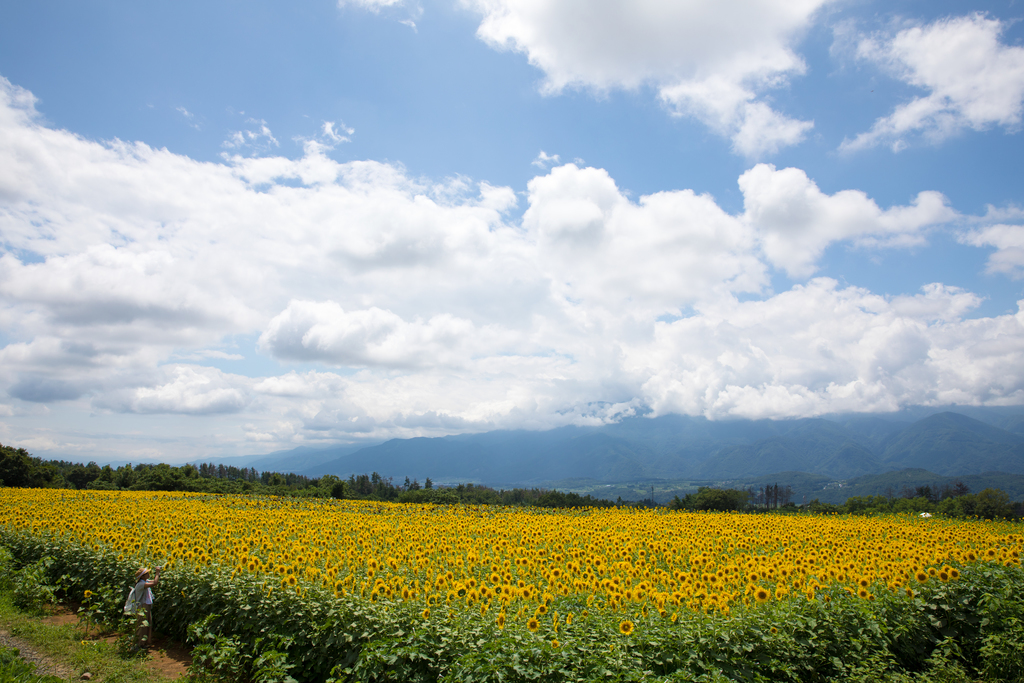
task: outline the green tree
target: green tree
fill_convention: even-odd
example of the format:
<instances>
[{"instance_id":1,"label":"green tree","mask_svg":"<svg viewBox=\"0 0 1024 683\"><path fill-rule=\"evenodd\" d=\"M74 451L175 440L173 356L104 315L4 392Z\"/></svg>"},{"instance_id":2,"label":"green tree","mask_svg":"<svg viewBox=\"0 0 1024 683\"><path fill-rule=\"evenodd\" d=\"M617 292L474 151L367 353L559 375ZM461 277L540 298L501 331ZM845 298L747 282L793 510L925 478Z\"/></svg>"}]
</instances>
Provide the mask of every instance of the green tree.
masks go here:
<instances>
[{"instance_id":1,"label":"green tree","mask_svg":"<svg viewBox=\"0 0 1024 683\"><path fill-rule=\"evenodd\" d=\"M1012 518L1013 514L1008 494L999 489L987 488L976 494L977 501L975 513L978 517L987 519L1006 518Z\"/></svg>"},{"instance_id":2,"label":"green tree","mask_svg":"<svg viewBox=\"0 0 1024 683\"><path fill-rule=\"evenodd\" d=\"M727 511L744 509L748 505L750 495L748 491L735 489L720 489L701 486L695 494L688 494L681 500L677 495L669 505L674 509Z\"/></svg>"}]
</instances>

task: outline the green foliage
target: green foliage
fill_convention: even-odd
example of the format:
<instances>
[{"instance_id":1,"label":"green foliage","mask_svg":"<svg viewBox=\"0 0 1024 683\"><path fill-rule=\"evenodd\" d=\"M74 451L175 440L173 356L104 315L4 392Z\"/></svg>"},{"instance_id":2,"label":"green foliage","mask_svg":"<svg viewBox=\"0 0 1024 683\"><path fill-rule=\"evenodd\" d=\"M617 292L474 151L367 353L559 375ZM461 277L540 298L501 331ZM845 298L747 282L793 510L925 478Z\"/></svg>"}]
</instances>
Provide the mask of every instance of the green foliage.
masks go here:
<instances>
[{"instance_id":1,"label":"green foliage","mask_svg":"<svg viewBox=\"0 0 1024 683\"><path fill-rule=\"evenodd\" d=\"M451 489L422 489L408 490L400 493L397 500L402 503L425 504L448 505L460 504L461 500L459 494L455 491Z\"/></svg>"},{"instance_id":2,"label":"green foliage","mask_svg":"<svg viewBox=\"0 0 1024 683\"><path fill-rule=\"evenodd\" d=\"M13 600L15 606L26 611L34 613L42 613L46 605L55 602L60 586L50 583L50 569L53 564L53 557L44 556L14 573L12 578Z\"/></svg>"},{"instance_id":3,"label":"green foliage","mask_svg":"<svg viewBox=\"0 0 1024 683\"><path fill-rule=\"evenodd\" d=\"M349 476L347 481L330 474L315 479L292 473L258 472L254 469L211 464L175 466L164 464L129 464L116 468L59 461L41 461L25 451L0 445L0 483L10 486L67 487L82 489L178 491L241 494L267 494L304 497L361 499L415 503L489 505L524 505L555 508L612 506L611 501L571 492L533 488L496 489L471 483L439 488L428 479L423 488L415 481L399 485L378 473ZM840 511L855 514L875 514L891 512L921 513L928 512L957 517L1013 518L1015 509L1007 494L995 488L987 488L976 494L967 493L966 485L958 480L948 480L940 486L937 479L935 485L925 484L915 487L917 495L908 495L911 491L905 485L898 495L853 496L833 510L814 500L809 508L816 512ZM775 484L747 490L703 487L681 499L677 495L670 505L676 509L720 511L771 508L795 511L795 505L788 503L792 487Z\"/></svg>"},{"instance_id":4,"label":"green foliage","mask_svg":"<svg viewBox=\"0 0 1024 683\"><path fill-rule=\"evenodd\" d=\"M59 486L64 485L64 480L56 467L51 463L45 463L40 459L32 456L23 448L17 449L0 444L0 485L12 487L26 487L41 488Z\"/></svg>"},{"instance_id":5,"label":"green foliage","mask_svg":"<svg viewBox=\"0 0 1024 683\"><path fill-rule=\"evenodd\" d=\"M94 626L111 625L117 622L122 615L124 599L123 591L108 584L104 584L93 590L83 590L78 615L80 621L85 627L87 635Z\"/></svg>"},{"instance_id":6,"label":"green foliage","mask_svg":"<svg viewBox=\"0 0 1024 683\"><path fill-rule=\"evenodd\" d=\"M807 504L807 510L816 514L835 514L844 512L843 506L820 502L816 497L811 502Z\"/></svg>"},{"instance_id":7,"label":"green foliage","mask_svg":"<svg viewBox=\"0 0 1024 683\"><path fill-rule=\"evenodd\" d=\"M915 492L924 495L905 495L898 497L878 496L851 496L841 506L824 504L815 499L808 506L809 511L817 513L828 513L833 512L864 515L896 513L918 514L927 513L959 518L1010 519L1015 518L1015 509L1008 495L999 489L987 488L976 494L965 492L955 496L952 487L947 487L945 491L933 492L929 486L921 486Z\"/></svg>"},{"instance_id":8,"label":"green foliage","mask_svg":"<svg viewBox=\"0 0 1024 683\"><path fill-rule=\"evenodd\" d=\"M746 490L728 489L720 489L701 486L695 494L688 494L681 500L677 495L669 506L675 510L728 511L744 510L747 506L751 495Z\"/></svg>"},{"instance_id":9,"label":"green foliage","mask_svg":"<svg viewBox=\"0 0 1024 683\"><path fill-rule=\"evenodd\" d=\"M294 666L288 663L286 653L265 647L263 637L252 643L243 643L238 637L221 635L212 627L217 615L209 615L203 619L188 626L188 641L195 646L192 653L193 661L189 677L193 681L256 683L295 683L295 679L287 673ZM277 645L287 647L289 639L277 638ZM258 651L259 655L252 654Z\"/></svg>"},{"instance_id":10,"label":"green foliage","mask_svg":"<svg viewBox=\"0 0 1024 683\"><path fill-rule=\"evenodd\" d=\"M962 579L944 584L936 580L923 584L914 599L875 586L876 601L862 600L838 588L822 590L813 602L799 596L748 608L738 605L729 616L682 611L675 622L653 614L631 616L637 627L628 637L618 633L619 614L603 612L581 617L584 607L572 597L556 597L551 612L577 615L572 623L547 621L533 634L512 619L500 630L493 614L437 606L426 619L411 605L349 596L339 597L314 585L289 590L213 567L182 568L163 575L153 608L160 631L196 644L196 680L279 681L452 681L798 681L805 682L885 680L914 682L1019 681L1024 674L1024 573L1018 568L983 562L959 567ZM0 539L20 561L44 570L49 584L66 575L71 596L90 590L97 603L117 606L132 583L134 560L119 560L113 552L76 545L60 539L0 530Z\"/></svg>"},{"instance_id":11,"label":"green foliage","mask_svg":"<svg viewBox=\"0 0 1024 683\"><path fill-rule=\"evenodd\" d=\"M492 505L529 505L554 508L585 507L609 507L614 503L587 495L534 488L526 489L499 490L470 483L436 489L428 477L424 486L408 481L401 486L377 473L350 476L347 481L330 474L315 479L293 473L259 472L254 469L210 464L174 466L163 463L99 467L94 461L86 465L62 461L43 461L30 455L26 450L0 446L0 485L23 487L57 487L97 490L124 490L181 491L224 494L245 494L390 501L413 503Z\"/></svg>"},{"instance_id":12,"label":"green foliage","mask_svg":"<svg viewBox=\"0 0 1024 683\"><path fill-rule=\"evenodd\" d=\"M408 503L447 505L462 504L479 505L526 506L553 508L612 507L613 502L575 493L535 488L530 489L516 488L509 490L498 490L484 486L471 484L460 484L456 486L443 488L420 488L414 483L396 496L397 502Z\"/></svg>"},{"instance_id":13,"label":"green foliage","mask_svg":"<svg viewBox=\"0 0 1024 683\"><path fill-rule=\"evenodd\" d=\"M0 647L0 683L61 683L63 679L53 676L36 674L36 665L21 659L19 650L14 648Z\"/></svg>"},{"instance_id":14,"label":"green foliage","mask_svg":"<svg viewBox=\"0 0 1024 683\"><path fill-rule=\"evenodd\" d=\"M10 591L13 585L13 580L16 569L14 558L10 550L6 547L0 545L0 592L5 592Z\"/></svg>"}]
</instances>

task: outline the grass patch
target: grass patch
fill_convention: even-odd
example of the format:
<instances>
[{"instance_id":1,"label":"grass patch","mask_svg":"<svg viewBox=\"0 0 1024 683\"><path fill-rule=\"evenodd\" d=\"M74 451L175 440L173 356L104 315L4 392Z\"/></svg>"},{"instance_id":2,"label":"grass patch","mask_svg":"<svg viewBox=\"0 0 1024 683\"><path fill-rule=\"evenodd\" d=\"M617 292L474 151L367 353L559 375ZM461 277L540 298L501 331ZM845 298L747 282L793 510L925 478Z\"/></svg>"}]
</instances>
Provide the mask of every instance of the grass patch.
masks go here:
<instances>
[{"instance_id":1,"label":"grass patch","mask_svg":"<svg viewBox=\"0 0 1024 683\"><path fill-rule=\"evenodd\" d=\"M122 657L114 641L85 639L84 632L77 623L55 624L46 623L43 616L27 613L13 606L13 595L8 591L0 592L0 627L11 635L27 642L38 652L71 669L76 679L87 671L93 673L93 680L101 680L110 683L154 683L167 680L148 672L143 657Z\"/></svg>"}]
</instances>

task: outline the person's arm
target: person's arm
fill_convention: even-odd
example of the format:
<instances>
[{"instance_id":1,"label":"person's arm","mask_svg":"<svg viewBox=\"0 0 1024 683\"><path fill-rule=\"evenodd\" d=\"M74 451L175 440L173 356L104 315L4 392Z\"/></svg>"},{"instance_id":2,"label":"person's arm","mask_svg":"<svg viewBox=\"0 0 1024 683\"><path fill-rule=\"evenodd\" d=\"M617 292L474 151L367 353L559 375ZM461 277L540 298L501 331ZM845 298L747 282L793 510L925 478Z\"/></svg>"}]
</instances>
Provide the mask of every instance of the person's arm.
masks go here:
<instances>
[{"instance_id":1,"label":"person's arm","mask_svg":"<svg viewBox=\"0 0 1024 683\"><path fill-rule=\"evenodd\" d=\"M161 567L157 567L154 571L154 575L153 579L146 582L146 587L151 587L155 586L159 583L160 573L162 569Z\"/></svg>"}]
</instances>

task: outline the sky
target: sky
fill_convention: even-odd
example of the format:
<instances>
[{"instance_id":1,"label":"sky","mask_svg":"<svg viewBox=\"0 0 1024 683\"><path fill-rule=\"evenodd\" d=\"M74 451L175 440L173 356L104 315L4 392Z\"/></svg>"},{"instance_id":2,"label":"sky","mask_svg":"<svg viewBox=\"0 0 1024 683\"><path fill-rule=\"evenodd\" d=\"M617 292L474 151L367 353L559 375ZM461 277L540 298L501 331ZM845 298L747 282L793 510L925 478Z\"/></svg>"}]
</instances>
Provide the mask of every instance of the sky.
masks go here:
<instances>
[{"instance_id":1,"label":"sky","mask_svg":"<svg viewBox=\"0 0 1024 683\"><path fill-rule=\"evenodd\" d=\"M716 419L782 419L854 412L885 413L913 406L1024 405L1024 5L1011 2L824 0L343 0L145 3L44 1L0 4L0 443L64 459L184 462L313 446L494 430L604 424L639 415L687 414Z\"/></svg>"}]
</instances>

